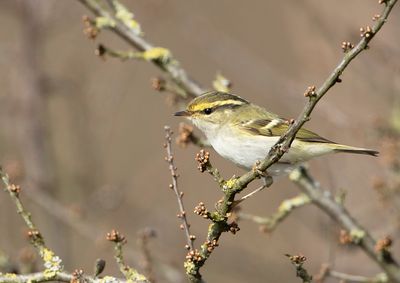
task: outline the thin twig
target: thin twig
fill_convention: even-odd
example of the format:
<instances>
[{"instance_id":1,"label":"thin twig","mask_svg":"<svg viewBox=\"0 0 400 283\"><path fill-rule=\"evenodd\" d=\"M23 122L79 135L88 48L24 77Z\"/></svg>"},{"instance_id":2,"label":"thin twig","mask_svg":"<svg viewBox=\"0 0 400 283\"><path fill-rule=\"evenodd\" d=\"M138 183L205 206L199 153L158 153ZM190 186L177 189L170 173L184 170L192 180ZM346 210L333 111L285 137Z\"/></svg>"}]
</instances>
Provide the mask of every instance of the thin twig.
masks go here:
<instances>
[{"instance_id":1,"label":"thin twig","mask_svg":"<svg viewBox=\"0 0 400 283\"><path fill-rule=\"evenodd\" d=\"M303 266L306 260L306 257L303 255L292 255L286 254L286 255L294 266L296 267L296 276L300 278L300 280L301 278L303 283L311 283L313 278Z\"/></svg>"},{"instance_id":2,"label":"thin twig","mask_svg":"<svg viewBox=\"0 0 400 283\"><path fill-rule=\"evenodd\" d=\"M39 254L44 262L45 271L41 272L23 275L12 274L0 274L0 283L40 282L53 281L71 282L73 280L83 279L88 282L97 282L96 278L84 275L76 272L72 273L63 272L63 267L61 259L57 256L46 245L43 237L31 218L31 214L25 208L20 199L21 187L11 183L7 174L0 168L0 176L2 181L5 186L5 191L7 191L14 202L16 206L18 214L20 214L27 227L29 228L28 235L31 242L37 249ZM130 276L131 282L149 282L139 277ZM125 282L125 280L121 280L113 277L108 277L116 282Z\"/></svg>"},{"instance_id":3,"label":"thin twig","mask_svg":"<svg viewBox=\"0 0 400 283\"><path fill-rule=\"evenodd\" d=\"M182 199L183 195L183 192L178 190L178 175L176 171L177 169L174 164L174 157L173 157L171 141L172 132L169 126L165 126L164 129L166 134L165 138L166 142L164 146L166 147L167 157L165 158L169 165L169 169L171 174L172 179L172 183L169 187L173 190L177 198L180 213L178 214L179 218L181 218L187 242L187 246L189 250L194 250L194 236L190 234L190 228L187 220L186 213Z\"/></svg>"},{"instance_id":4,"label":"thin twig","mask_svg":"<svg viewBox=\"0 0 400 283\"><path fill-rule=\"evenodd\" d=\"M239 211L237 214L240 219L249 220L261 225L263 231L268 232L272 231L297 208L298 208L310 203L310 198L305 194L301 194L296 197L284 200L279 207L277 211L272 215L268 217L262 217L249 214Z\"/></svg>"},{"instance_id":5,"label":"thin twig","mask_svg":"<svg viewBox=\"0 0 400 283\"><path fill-rule=\"evenodd\" d=\"M152 49L156 47L132 29L117 19L103 7L99 3L97 0L78 0L96 15L96 16L111 19L115 22L115 26L110 26L107 28L114 32L128 43L139 51L144 51ZM189 94L189 96L198 96L206 91L196 82L189 77L184 69L179 65L175 59L171 59L168 63L163 63L157 60L151 61L163 71L165 71L174 82Z\"/></svg>"},{"instance_id":6,"label":"thin twig","mask_svg":"<svg viewBox=\"0 0 400 283\"><path fill-rule=\"evenodd\" d=\"M388 281L387 275L383 273L380 273L373 277L369 277L357 275L350 274L336 271L331 269L329 265L330 264L323 264L318 274L314 276L316 282L318 283L322 283L329 277L333 278L338 279L345 282L364 283L387 283Z\"/></svg>"},{"instance_id":7,"label":"thin twig","mask_svg":"<svg viewBox=\"0 0 400 283\"><path fill-rule=\"evenodd\" d=\"M125 261L125 259L123 253L123 247L125 243L126 245L126 239L124 235L115 230L113 230L109 233L107 233L106 239L109 241L113 242L115 244L114 249L115 252L114 257L118 265L121 272L129 282L129 280L136 282L150 283L148 279L143 275L141 274L135 269L129 266Z\"/></svg>"},{"instance_id":8,"label":"thin twig","mask_svg":"<svg viewBox=\"0 0 400 283\"><path fill-rule=\"evenodd\" d=\"M138 238L137 242L140 248L143 258L142 264L141 265L148 280L153 283L156 282L153 266L153 259L149 246L149 242L151 239L156 237L156 233L154 229L150 228L146 228L141 230L138 234Z\"/></svg>"},{"instance_id":9,"label":"thin twig","mask_svg":"<svg viewBox=\"0 0 400 283\"><path fill-rule=\"evenodd\" d=\"M367 230L362 227L356 220L352 218L347 209L340 204L317 183L309 174L306 169L301 167L290 174L290 179L299 186L300 190L304 193L311 199L312 203L316 205L337 222L350 234L353 240L353 243L359 245L361 249L365 251L386 273L393 282L400 282L400 270L399 266L392 257L391 253L386 249L379 251L376 250L376 245L377 243L372 237Z\"/></svg>"},{"instance_id":10,"label":"thin twig","mask_svg":"<svg viewBox=\"0 0 400 283\"><path fill-rule=\"evenodd\" d=\"M9 179L9 177L0 167L0 174L2 181L5 186L5 189L9 194L16 206L17 212L22 218L29 230L28 234L30 238L32 243L38 250L41 255L43 254L44 250L49 250L46 246L43 238L36 226L33 222L31 215L25 208L20 200L19 196L21 189L18 185L12 184Z\"/></svg>"},{"instance_id":11,"label":"thin twig","mask_svg":"<svg viewBox=\"0 0 400 283\"><path fill-rule=\"evenodd\" d=\"M384 274L378 274L377 276L370 278L372 277L368 277L362 276L349 274L332 270L331 269L328 273L329 276L336 279L343 280L346 282L351 282L372 283L384 283L388 282L388 277Z\"/></svg>"},{"instance_id":12,"label":"thin twig","mask_svg":"<svg viewBox=\"0 0 400 283\"><path fill-rule=\"evenodd\" d=\"M256 194L261 191L268 187L265 183L264 185L261 186L249 193L239 199L240 200L235 201L236 204L238 204L246 200L247 199L248 199Z\"/></svg>"}]
</instances>

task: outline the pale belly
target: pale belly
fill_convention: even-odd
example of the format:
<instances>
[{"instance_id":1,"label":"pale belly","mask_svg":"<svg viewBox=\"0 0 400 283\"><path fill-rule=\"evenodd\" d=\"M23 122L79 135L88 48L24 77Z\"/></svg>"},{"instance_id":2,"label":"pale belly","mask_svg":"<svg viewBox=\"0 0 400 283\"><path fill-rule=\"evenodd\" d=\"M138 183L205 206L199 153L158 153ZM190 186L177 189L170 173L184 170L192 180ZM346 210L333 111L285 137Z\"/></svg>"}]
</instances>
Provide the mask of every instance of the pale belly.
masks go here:
<instances>
[{"instance_id":1,"label":"pale belly","mask_svg":"<svg viewBox=\"0 0 400 283\"><path fill-rule=\"evenodd\" d=\"M223 157L233 162L237 165L244 168L249 169L253 168L257 161L261 161L264 160L272 146L278 141L279 137L253 136L247 135L241 138L234 135L225 134L223 135L215 135L211 138L209 140L214 149ZM317 144L311 146L301 142L295 141L292 145L291 149L278 162L267 169L268 174L273 175L280 175L289 173L302 162L308 160L313 157L329 153L328 151L324 150Z\"/></svg>"}]
</instances>

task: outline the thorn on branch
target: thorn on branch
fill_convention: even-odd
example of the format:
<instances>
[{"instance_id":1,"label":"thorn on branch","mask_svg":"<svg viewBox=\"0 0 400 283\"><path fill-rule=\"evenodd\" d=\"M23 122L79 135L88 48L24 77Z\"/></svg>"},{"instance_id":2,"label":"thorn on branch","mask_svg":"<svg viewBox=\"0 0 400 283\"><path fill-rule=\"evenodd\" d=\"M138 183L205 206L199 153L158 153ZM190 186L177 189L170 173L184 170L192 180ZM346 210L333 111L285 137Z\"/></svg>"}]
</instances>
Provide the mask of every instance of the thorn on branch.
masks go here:
<instances>
[{"instance_id":1,"label":"thorn on branch","mask_svg":"<svg viewBox=\"0 0 400 283\"><path fill-rule=\"evenodd\" d=\"M387 1L389 0L379 0L378 3L381 4L387 4Z\"/></svg>"},{"instance_id":2,"label":"thorn on branch","mask_svg":"<svg viewBox=\"0 0 400 283\"><path fill-rule=\"evenodd\" d=\"M347 41L343 41L341 45L341 47L344 53L348 53L347 52L354 48L354 44L350 43L352 42Z\"/></svg>"}]
</instances>

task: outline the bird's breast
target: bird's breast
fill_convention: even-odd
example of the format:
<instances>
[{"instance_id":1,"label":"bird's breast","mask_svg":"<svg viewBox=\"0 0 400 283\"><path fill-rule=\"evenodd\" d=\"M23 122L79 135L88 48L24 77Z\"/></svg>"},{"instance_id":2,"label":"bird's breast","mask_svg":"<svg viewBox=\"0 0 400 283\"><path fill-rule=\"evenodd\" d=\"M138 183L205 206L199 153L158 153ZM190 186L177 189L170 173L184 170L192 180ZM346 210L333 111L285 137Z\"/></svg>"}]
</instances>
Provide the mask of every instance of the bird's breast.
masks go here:
<instances>
[{"instance_id":1,"label":"bird's breast","mask_svg":"<svg viewBox=\"0 0 400 283\"><path fill-rule=\"evenodd\" d=\"M255 163L264 159L267 155L271 147L275 144L278 139L277 137L254 136L245 134L235 133L230 128L223 128L217 133L208 137L208 139L215 150L223 157L233 162L239 166L249 169L252 168Z\"/></svg>"}]
</instances>

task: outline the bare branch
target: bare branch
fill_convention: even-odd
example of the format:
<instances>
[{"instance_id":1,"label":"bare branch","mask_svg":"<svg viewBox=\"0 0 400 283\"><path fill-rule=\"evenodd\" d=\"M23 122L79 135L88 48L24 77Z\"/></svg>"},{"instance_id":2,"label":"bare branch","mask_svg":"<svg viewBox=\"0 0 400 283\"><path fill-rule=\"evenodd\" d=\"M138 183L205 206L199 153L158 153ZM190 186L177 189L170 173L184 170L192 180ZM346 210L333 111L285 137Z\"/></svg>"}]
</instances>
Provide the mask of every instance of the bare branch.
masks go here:
<instances>
[{"instance_id":1,"label":"bare branch","mask_svg":"<svg viewBox=\"0 0 400 283\"><path fill-rule=\"evenodd\" d=\"M126 42L139 51L147 51L155 48L156 47L131 28L116 18L103 7L99 3L99 1L93 0L78 0L90 10L98 17L114 20L115 25L106 27L114 32L126 41ZM189 96L198 96L206 91L196 82L189 77L184 69L179 65L177 61L171 57L171 60L165 63L161 62L158 60L153 60L152 62L163 71L167 73L172 80L179 86L186 91Z\"/></svg>"},{"instance_id":2,"label":"bare branch","mask_svg":"<svg viewBox=\"0 0 400 283\"><path fill-rule=\"evenodd\" d=\"M182 199L183 195L183 192L178 190L178 175L176 172L177 168L175 167L173 159L172 146L171 144L172 138L171 139L172 132L169 126L165 126L164 129L166 134L165 138L166 142L164 146L167 152L167 157L164 159L168 162L172 180L172 184L168 185L174 192L177 198L180 212L178 216L182 221L182 223L186 237L187 243L186 247L190 250L194 250L194 236L190 234L190 230L186 215L186 213Z\"/></svg>"},{"instance_id":3,"label":"bare branch","mask_svg":"<svg viewBox=\"0 0 400 283\"><path fill-rule=\"evenodd\" d=\"M375 275L377 276L371 277L367 277L358 275L354 275L336 271L335 270L331 270L329 265L327 264L323 264L319 273L314 277L316 282L321 283L322 283L329 277L337 279L343 281L347 282L362 283L385 283L389 282L386 274L382 273Z\"/></svg>"},{"instance_id":4,"label":"bare branch","mask_svg":"<svg viewBox=\"0 0 400 283\"><path fill-rule=\"evenodd\" d=\"M310 198L305 194L301 194L293 198L284 200L281 204L278 209L274 214L269 217L262 217L241 212L240 210L237 215L240 219L249 220L261 225L262 231L268 232L272 232L278 225L280 223L290 215L295 209L303 206L310 203Z\"/></svg>"},{"instance_id":5,"label":"bare branch","mask_svg":"<svg viewBox=\"0 0 400 283\"><path fill-rule=\"evenodd\" d=\"M108 232L106 238L109 242L110 241L115 243L114 251L115 249L115 254L114 256L121 272L125 277L128 281L141 282L145 283L149 283L149 282L145 276L141 274L135 269L134 269L127 264L126 263L123 254L123 245L126 244L126 238L116 230L112 230L109 234Z\"/></svg>"},{"instance_id":6,"label":"bare branch","mask_svg":"<svg viewBox=\"0 0 400 283\"><path fill-rule=\"evenodd\" d=\"M312 277L308 272L303 266L304 262L306 261L306 257L303 255L292 255L286 254L286 255L290 260L292 264L296 267L296 276L300 278L301 278L303 283L311 283L312 281Z\"/></svg>"},{"instance_id":7,"label":"bare branch","mask_svg":"<svg viewBox=\"0 0 400 283\"><path fill-rule=\"evenodd\" d=\"M400 282L400 269L398 264L396 263L388 249L383 249L380 251L376 250L377 242L372 237L367 230L366 230L352 218L348 211L330 195L329 195L327 190L322 189L318 183L312 178L304 168L299 168L291 173L290 179L299 186L300 190L308 196L315 205L316 205L348 231L352 238L352 242L360 246L387 274L389 278L395 282Z\"/></svg>"},{"instance_id":8,"label":"bare branch","mask_svg":"<svg viewBox=\"0 0 400 283\"><path fill-rule=\"evenodd\" d=\"M156 237L156 232L154 229L150 228L145 228L138 232L138 238L137 242L140 248L141 252L143 256L142 267L146 276L150 282L154 283L156 280L155 281L155 276L153 268L153 258L150 251L149 246L149 242L151 239Z\"/></svg>"}]
</instances>

